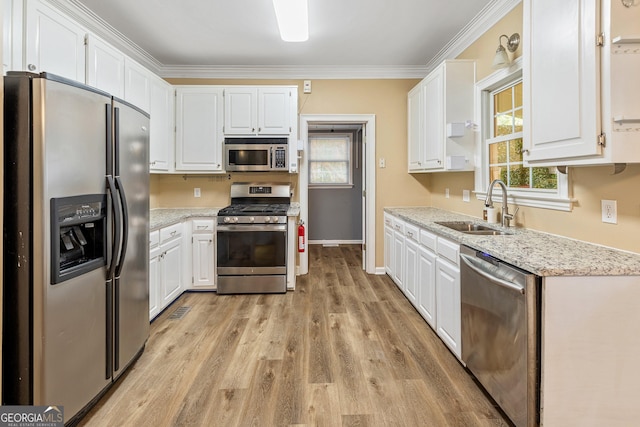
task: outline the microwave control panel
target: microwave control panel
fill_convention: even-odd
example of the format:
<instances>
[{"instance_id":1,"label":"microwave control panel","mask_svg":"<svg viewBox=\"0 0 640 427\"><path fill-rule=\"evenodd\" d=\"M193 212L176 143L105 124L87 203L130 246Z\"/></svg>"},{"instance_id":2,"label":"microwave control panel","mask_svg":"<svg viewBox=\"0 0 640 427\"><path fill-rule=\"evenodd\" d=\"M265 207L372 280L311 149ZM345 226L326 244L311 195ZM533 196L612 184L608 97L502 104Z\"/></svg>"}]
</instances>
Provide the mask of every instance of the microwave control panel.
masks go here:
<instances>
[{"instance_id":1,"label":"microwave control panel","mask_svg":"<svg viewBox=\"0 0 640 427\"><path fill-rule=\"evenodd\" d=\"M274 151L274 162L273 167L276 169L287 169L286 147L276 147Z\"/></svg>"}]
</instances>

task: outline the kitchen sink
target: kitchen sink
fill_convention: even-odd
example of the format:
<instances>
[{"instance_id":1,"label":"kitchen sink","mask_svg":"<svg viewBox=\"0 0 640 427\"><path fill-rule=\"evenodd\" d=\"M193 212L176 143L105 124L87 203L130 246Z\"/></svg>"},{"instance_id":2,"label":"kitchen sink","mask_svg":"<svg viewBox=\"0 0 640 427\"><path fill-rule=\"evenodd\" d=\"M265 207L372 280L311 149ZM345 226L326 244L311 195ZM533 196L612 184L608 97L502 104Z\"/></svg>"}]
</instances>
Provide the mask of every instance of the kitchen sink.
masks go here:
<instances>
[{"instance_id":1,"label":"kitchen sink","mask_svg":"<svg viewBox=\"0 0 640 427\"><path fill-rule=\"evenodd\" d=\"M482 224L478 224L470 221L445 221L441 222L435 222L435 223L446 227L466 234L479 235L509 235L513 234L513 233L496 229L486 226Z\"/></svg>"}]
</instances>

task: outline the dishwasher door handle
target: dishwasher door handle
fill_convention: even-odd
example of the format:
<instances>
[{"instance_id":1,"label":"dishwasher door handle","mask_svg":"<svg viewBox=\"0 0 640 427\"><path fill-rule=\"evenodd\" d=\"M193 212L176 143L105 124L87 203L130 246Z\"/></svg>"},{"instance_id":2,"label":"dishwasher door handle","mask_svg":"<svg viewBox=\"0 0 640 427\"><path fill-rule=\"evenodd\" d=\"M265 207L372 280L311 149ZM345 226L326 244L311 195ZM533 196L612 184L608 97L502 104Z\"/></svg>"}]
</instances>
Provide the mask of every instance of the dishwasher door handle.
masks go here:
<instances>
[{"instance_id":1,"label":"dishwasher door handle","mask_svg":"<svg viewBox=\"0 0 640 427\"><path fill-rule=\"evenodd\" d=\"M488 280L496 284L501 286L518 292L524 295L525 293L525 288L513 283L504 280L496 277L483 270L474 263L474 259L470 256L465 254L460 254L461 259L468 267Z\"/></svg>"}]
</instances>

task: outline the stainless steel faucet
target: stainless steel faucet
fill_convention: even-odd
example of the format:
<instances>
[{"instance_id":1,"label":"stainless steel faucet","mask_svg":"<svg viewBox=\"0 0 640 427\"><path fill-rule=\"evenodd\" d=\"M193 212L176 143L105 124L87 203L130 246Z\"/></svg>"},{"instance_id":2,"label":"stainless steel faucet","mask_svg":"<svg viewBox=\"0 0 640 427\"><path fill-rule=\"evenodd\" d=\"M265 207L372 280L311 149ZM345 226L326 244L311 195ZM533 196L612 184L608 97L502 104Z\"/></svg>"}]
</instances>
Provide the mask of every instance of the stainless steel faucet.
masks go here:
<instances>
[{"instance_id":1,"label":"stainless steel faucet","mask_svg":"<svg viewBox=\"0 0 640 427\"><path fill-rule=\"evenodd\" d=\"M502 195L501 223L503 227L509 227L509 222L513 219L515 214L511 214L508 212L507 197L507 189L506 184L502 181L498 179L494 179L490 184L485 201L485 207L493 207L492 195L495 184L501 185Z\"/></svg>"}]
</instances>

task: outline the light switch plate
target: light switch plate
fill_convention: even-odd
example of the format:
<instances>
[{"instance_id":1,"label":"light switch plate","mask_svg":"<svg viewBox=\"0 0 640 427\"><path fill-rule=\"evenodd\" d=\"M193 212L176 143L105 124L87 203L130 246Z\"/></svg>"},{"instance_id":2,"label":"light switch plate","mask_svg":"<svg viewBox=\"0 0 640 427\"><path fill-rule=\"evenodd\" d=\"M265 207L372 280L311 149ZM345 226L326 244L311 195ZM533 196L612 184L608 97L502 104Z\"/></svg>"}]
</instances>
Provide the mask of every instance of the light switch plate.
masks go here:
<instances>
[{"instance_id":1,"label":"light switch plate","mask_svg":"<svg viewBox=\"0 0 640 427\"><path fill-rule=\"evenodd\" d=\"M468 190L463 190L463 201L465 202L469 202L470 200L470 191Z\"/></svg>"},{"instance_id":2,"label":"light switch plate","mask_svg":"<svg viewBox=\"0 0 640 427\"><path fill-rule=\"evenodd\" d=\"M201 197L201 189L196 187L195 189L194 187L194 197L197 198Z\"/></svg>"},{"instance_id":3,"label":"light switch plate","mask_svg":"<svg viewBox=\"0 0 640 427\"><path fill-rule=\"evenodd\" d=\"M617 201L613 200L601 200L602 218L602 222L605 223L617 224Z\"/></svg>"},{"instance_id":4,"label":"light switch plate","mask_svg":"<svg viewBox=\"0 0 640 427\"><path fill-rule=\"evenodd\" d=\"M311 93L311 80L304 80L303 85L303 93Z\"/></svg>"},{"instance_id":5,"label":"light switch plate","mask_svg":"<svg viewBox=\"0 0 640 427\"><path fill-rule=\"evenodd\" d=\"M449 188L446 188L445 191L445 198L448 198L446 199L450 198L450 192Z\"/></svg>"}]
</instances>

